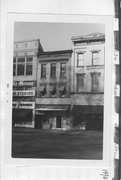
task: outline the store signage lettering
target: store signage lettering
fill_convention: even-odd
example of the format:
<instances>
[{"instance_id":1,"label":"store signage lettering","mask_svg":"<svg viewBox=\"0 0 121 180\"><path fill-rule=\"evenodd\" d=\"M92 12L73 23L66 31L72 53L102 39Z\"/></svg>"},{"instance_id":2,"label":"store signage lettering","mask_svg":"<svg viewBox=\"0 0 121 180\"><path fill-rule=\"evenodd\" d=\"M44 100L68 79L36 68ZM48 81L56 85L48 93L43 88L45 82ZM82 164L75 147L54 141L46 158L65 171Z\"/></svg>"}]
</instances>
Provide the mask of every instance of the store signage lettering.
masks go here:
<instances>
[{"instance_id":1,"label":"store signage lettering","mask_svg":"<svg viewBox=\"0 0 121 180\"><path fill-rule=\"evenodd\" d=\"M13 84L14 87L32 87L36 86L36 81L14 81Z\"/></svg>"},{"instance_id":2,"label":"store signage lettering","mask_svg":"<svg viewBox=\"0 0 121 180\"><path fill-rule=\"evenodd\" d=\"M14 102L12 103L12 107L16 109L34 109L35 107L35 102L25 102L17 101L19 102Z\"/></svg>"},{"instance_id":3,"label":"store signage lettering","mask_svg":"<svg viewBox=\"0 0 121 180\"><path fill-rule=\"evenodd\" d=\"M35 90L27 90L25 91L13 91L13 96L35 96Z\"/></svg>"}]
</instances>

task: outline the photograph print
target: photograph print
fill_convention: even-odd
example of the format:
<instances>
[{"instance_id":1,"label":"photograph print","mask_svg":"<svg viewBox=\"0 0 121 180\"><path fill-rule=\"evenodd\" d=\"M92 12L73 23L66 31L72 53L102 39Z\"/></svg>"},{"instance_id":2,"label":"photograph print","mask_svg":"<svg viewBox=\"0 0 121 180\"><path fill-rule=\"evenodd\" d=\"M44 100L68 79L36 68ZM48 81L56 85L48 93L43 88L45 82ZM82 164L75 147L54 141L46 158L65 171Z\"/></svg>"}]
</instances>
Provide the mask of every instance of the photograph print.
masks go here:
<instances>
[{"instance_id":1,"label":"photograph print","mask_svg":"<svg viewBox=\"0 0 121 180\"><path fill-rule=\"evenodd\" d=\"M65 159L88 160L103 160L103 142L104 120L104 86L105 52L105 24L83 23L69 23L47 22L15 22L14 25L13 73L12 112L12 158L27 158L50 159Z\"/></svg>"}]
</instances>

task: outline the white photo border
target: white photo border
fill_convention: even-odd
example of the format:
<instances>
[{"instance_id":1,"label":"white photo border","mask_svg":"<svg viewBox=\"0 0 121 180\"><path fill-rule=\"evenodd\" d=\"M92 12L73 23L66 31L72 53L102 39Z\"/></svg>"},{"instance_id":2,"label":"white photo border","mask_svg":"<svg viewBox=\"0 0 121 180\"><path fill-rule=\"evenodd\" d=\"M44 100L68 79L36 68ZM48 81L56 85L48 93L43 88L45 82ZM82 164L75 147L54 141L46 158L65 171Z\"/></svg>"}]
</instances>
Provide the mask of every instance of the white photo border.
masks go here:
<instances>
[{"instance_id":1,"label":"white photo border","mask_svg":"<svg viewBox=\"0 0 121 180\"><path fill-rule=\"evenodd\" d=\"M49 167L47 166L66 167L72 168L70 167L93 168L101 168L105 167L110 168L113 166L113 153L114 129L112 125L113 123L113 113L115 112L114 107L114 91L113 93L114 85L112 80L113 68L113 16L104 16L76 15L42 14L31 14L7 13L7 21L6 48L6 85L7 89L7 93L5 109L6 109L5 116L4 130L5 134L4 159L5 164L9 165L24 166L28 166L32 167L37 166ZM93 23L104 24L105 26L105 77L104 84L105 82L104 88L105 86L104 93L104 119L103 142L103 160L64 160L66 159L60 160L51 159L53 160L45 159L11 158L12 144L12 91L13 77L12 73L13 69L13 53L14 31L14 22L58 22L63 23L61 22L68 23Z\"/></svg>"}]
</instances>

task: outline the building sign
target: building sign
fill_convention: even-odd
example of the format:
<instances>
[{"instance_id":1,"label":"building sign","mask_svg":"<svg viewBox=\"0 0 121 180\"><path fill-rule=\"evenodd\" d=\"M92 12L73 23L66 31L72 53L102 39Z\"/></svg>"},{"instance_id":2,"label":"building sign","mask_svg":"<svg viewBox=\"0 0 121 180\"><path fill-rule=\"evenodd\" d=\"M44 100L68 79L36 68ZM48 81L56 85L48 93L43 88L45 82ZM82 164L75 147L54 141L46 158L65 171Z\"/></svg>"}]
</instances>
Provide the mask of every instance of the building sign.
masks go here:
<instances>
[{"instance_id":1,"label":"building sign","mask_svg":"<svg viewBox=\"0 0 121 180\"><path fill-rule=\"evenodd\" d=\"M13 102L12 107L15 109L34 109L35 107L35 102L23 102L19 101L17 102Z\"/></svg>"},{"instance_id":2,"label":"building sign","mask_svg":"<svg viewBox=\"0 0 121 180\"><path fill-rule=\"evenodd\" d=\"M24 90L22 91L13 91L13 96L35 96L35 90Z\"/></svg>"},{"instance_id":3,"label":"building sign","mask_svg":"<svg viewBox=\"0 0 121 180\"><path fill-rule=\"evenodd\" d=\"M13 87L35 87L36 85L36 81L13 81Z\"/></svg>"}]
</instances>

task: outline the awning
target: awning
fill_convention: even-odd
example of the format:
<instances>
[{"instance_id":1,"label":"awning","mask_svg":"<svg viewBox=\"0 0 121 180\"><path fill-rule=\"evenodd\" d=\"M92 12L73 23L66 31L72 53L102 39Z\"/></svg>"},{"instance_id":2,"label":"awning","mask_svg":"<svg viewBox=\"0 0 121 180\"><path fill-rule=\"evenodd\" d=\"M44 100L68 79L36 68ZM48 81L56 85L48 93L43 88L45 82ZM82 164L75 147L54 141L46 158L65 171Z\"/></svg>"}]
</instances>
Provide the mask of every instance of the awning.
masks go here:
<instances>
[{"instance_id":1,"label":"awning","mask_svg":"<svg viewBox=\"0 0 121 180\"><path fill-rule=\"evenodd\" d=\"M55 86L50 86L49 89L50 92L53 92L55 90Z\"/></svg>"},{"instance_id":2,"label":"awning","mask_svg":"<svg viewBox=\"0 0 121 180\"><path fill-rule=\"evenodd\" d=\"M67 111L69 109L69 105L37 105L36 109L34 110L39 111Z\"/></svg>"},{"instance_id":3,"label":"awning","mask_svg":"<svg viewBox=\"0 0 121 180\"><path fill-rule=\"evenodd\" d=\"M59 91L62 92L64 91L66 87L64 86L59 86Z\"/></svg>"},{"instance_id":4,"label":"awning","mask_svg":"<svg viewBox=\"0 0 121 180\"><path fill-rule=\"evenodd\" d=\"M45 90L45 86L40 86L39 91L42 92Z\"/></svg>"},{"instance_id":5,"label":"awning","mask_svg":"<svg viewBox=\"0 0 121 180\"><path fill-rule=\"evenodd\" d=\"M83 106L79 105L74 105L72 111L72 112L74 115L81 114L103 114L103 106L85 106L87 105Z\"/></svg>"}]
</instances>

